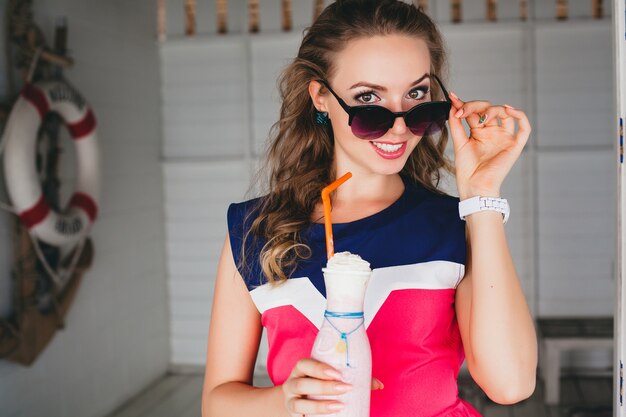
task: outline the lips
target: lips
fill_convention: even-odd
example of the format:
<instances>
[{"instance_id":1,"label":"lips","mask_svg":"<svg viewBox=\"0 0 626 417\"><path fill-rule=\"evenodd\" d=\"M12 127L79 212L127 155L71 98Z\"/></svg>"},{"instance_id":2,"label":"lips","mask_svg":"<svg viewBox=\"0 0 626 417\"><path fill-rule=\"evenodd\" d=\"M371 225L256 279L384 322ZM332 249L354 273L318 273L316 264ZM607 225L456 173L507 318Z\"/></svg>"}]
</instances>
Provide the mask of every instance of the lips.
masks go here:
<instances>
[{"instance_id":1,"label":"lips","mask_svg":"<svg viewBox=\"0 0 626 417\"><path fill-rule=\"evenodd\" d=\"M384 142L380 142L372 141L370 143L375 151L382 157L386 159L396 159L402 156L406 150L407 142L395 143Z\"/></svg>"}]
</instances>

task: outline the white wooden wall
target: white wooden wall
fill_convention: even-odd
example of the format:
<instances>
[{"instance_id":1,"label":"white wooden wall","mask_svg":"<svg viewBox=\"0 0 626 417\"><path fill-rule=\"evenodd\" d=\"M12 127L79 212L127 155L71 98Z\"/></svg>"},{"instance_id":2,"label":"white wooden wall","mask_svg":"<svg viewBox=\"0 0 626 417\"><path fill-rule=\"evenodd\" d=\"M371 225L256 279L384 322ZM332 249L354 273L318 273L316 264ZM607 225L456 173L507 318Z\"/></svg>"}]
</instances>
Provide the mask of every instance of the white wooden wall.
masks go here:
<instances>
[{"instance_id":1,"label":"white wooden wall","mask_svg":"<svg viewBox=\"0 0 626 417\"><path fill-rule=\"evenodd\" d=\"M154 2L150 0L116 2L72 0L35 0L33 6L35 20L51 43L55 18L66 15L69 24L68 49L76 64L64 74L81 92L92 106L97 120L101 159L102 190L99 216L92 231L95 250L94 264L85 274L75 300L66 319L66 329L58 331L50 344L30 368L0 360L0 417L101 417L128 400L168 369L170 356L165 253L164 206L161 155L160 85L158 52L154 39ZM11 237L8 218L2 212L0 231L0 313L4 317L11 309L10 297ZM66 151L61 158L62 195L67 196L74 185L73 143L63 129L62 145ZM4 26L0 23L0 60L0 87L6 95L5 73ZM5 11L8 0L0 0L0 10Z\"/></svg>"},{"instance_id":2,"label":"white wooden wall","mask_svg":"<svg viewBox=\"0 0 626 417\"><path fill-rule=\"evenodd\" d=\"M523 154L504 183L502 193L512 205L512 216L506 227L510 248L532 311L537 316L611 315L613 311L613 281L615 215L615 174L612 165L611 124L613 83L611 57L611 16L598 21L577 18L566 22L553 21L553 8L537 1L536 20L517 22L517 1L501 1L501 11L510 20L496 23L478 23L484 14L484 1L464 1L467 23L456 25L447 22L447 9L432 9L439 20L450 51L451 78L447 86L465 100L484 99L525 109L533 125L533 133ZM170 19L170 39L161 46L165 168L172 324L172 362L179 365L203 365L216 263L226 226L226 208L229 202L243 200L257 160L269 128L279 115L275 82L279 71L297 51L301 30L280 34L278 19L261 34L234 33L224 36L213 35L206 16L198 24L200 35L192 39L174 36L178 27ZM590 2L571 1L571 14L576 17L589 14ZM211 212L196 216L186 213L191 202ZM448 179L445 189L455 194L455 181ZM302 25L307 24L303 12L296 12ZM246 27L243 19L233 31ZM195 268L193 281L188 277Z\"/></svg>"}]
</instances>

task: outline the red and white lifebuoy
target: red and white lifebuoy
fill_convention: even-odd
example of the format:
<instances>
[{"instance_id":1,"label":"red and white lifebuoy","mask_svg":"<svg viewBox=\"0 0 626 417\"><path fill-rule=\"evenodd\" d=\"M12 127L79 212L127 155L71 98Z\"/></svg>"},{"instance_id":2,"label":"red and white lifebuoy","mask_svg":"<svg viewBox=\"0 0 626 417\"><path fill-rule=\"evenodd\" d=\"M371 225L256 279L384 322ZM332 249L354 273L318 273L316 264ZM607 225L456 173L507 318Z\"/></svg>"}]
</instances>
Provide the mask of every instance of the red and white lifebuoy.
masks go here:
<instances>
[{"instance_id":1,"label":"red and white lifebuoy","mask_svg":"<svg viewBox=\"0 0 626 417\"><path fill-rule=\"evenodd\" d=\"M23 224L27 227L32 235L52 245L58 246L75 244L88 233L97 216L99 189L99 160L96 131L96 122L93 112L80 94L65 81L48 81L25 85L11 112L5 128L4 139L5 143L4 162L5 178L10 199ZM56 212L50 208L44 197L36 167L36 151L38 131L44 116L51 111L60 114L75 144L77 163L77 185L66 210L62 213Z\"/></svg>"}]
</instances>

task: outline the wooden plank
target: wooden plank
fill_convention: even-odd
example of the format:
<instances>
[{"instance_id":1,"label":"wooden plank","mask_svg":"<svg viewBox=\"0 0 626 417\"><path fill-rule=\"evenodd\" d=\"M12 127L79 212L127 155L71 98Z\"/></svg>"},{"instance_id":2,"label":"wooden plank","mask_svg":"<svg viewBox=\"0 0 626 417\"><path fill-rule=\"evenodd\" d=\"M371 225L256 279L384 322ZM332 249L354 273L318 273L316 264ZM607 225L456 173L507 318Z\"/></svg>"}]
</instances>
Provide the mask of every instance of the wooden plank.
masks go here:
<instances>
[{"instance_id":1,"label":"wooden plank","mask_svg":"<svg viewBox=\"0 0 626 417\"><path fill-rule=\"evenodd\" d=\"M314 3L314 9L313 16L313 20L316 20L317 18L321 13L324 8L324 0L315 0Z\"/></svg>"},{"instance_id":2,"label":"wooden plank","mask_svg":"<svg viewBox=\"0 0 626 417\"><path fill-rule=\"evenodd\" d=\"M597 19L601 19L602 18L604 14L603 9L603 1L601 0L592 0L592 16Z\"/></svg>"},{"instance_id":3,"label":"wooden plank","mask_svg":"<svg viewBox=\"0 0 626 417\"><path fill-rule=\"evenodd\" d=\"M520 5L519 12L520 20L527 20L528 16L528 0L520 0Z\"/></svg>"},{"instance_id":4,"label":"wooden plank","mask_svg":"<svg viewBox=\"0 0 626 417\"><path fill-rule=\"evenodd\" d=\"M194 36L196 33L196 0L185 0L184 6L185 10L185 32L186 36Z\"/></svg>"},{"instance_id":5,"label":"wooden plank","mask_svg":"<svg viewBox=\"0 0 626 417\"><path fill-rule=\"evenodd\" d=\"M202 385L202 379L196 376L185 376L185 381L179 385L177 389L160 402L159 406L152 409L140 417L167 417L178 416L187 410L192 401L201 395Z\"/></svg>"},{"instance_id":6,"label":"wooden plank","mask_svg":"<svg viewBox=\"0 0 626 417\"><path fill-rule=\"evenodd\" d=\"M452 0L451 3L451 21L455 23L460 23L462 19L462 0Z\"/></svg>"},{"instance_id":7,"label":"wooden plank","mask_svg":"<svg viewBox=\"0 0 626 417\"><path fill-rule=\"evenodd\" d=\"M290 31L293 25L292 20L292 4L291 0L281 0L282 14L282 30L286 32Z\"/></svg>"},{"instance_id":8,"label":"wooden plank","mask_svg":"<svg viewBox=\"0 0 626 417\"><path fill-rule=\"evenodd\" d=\"M486 20L489 21L493 22L497 21L497 0L487 0L486 16Z\"/></svg>"},{"instance_id":9,"label":"wooden plank","mask_svg":"<svg viewBox=\"0 0 626 417\"><path fill-rule=\"evenodd\" d=\"M183 417L197 417L201 415L201 403L202 397L200 392L200 395L196 395L189 403L189 404L185 410L176 416ZM198 385L202 386L203 382L203 376L194 376L192 377L196 388Z\"/></svg>"},{"instance_id":10,"label":"wooden plank","mask_svg":"<svg viewBox=\"0 0 626 417\"><path fill-rule=\"evenodd\" d=\"M556 18L560 20L564 20L568 18L568 1L566 0L557 0L556 3Z\"/></svg>"},{"instance_id":11,"label":"wooden plank","mask_svg":"<svg viewBox=\"0 0 626 417\"><path fill-rule=\"evenodd\" d=\"M228 5L227 0L217 0L216 6L217 10L217 33L223 34L228 32L228 20L227 22Z\"/></svg>"},{"instance_id":12,"label":"wooden plank","mask_svg":"<svg viewBox=\"0 0 626 417\"><path fill-rule=\"evenodd\" d=\"M427 14L428 12L428 0L418 0L417 3L418 7L421 7L423 12Z\"/></svg>"},{"instance_id":13,"label":"wooden plank","mask_svg":"<svg viewBox=\"0 0 626 417\"><path fill-rule=\"evenodd\" d=\"M157 407L161 401L179 388L180 384L184 382L187 377L180 375L168 375L159 379L145 389L136 396L109 415L108 417L137 417L143 415L149 410Z\"/></svg>"},{"instance_id":14,"label":"wooden plank","mask_svg":"<svg viewBox=\"0 0 626 417\"><path fill-rule=\"evenodd\" d=\"M259 22L259 0L249 0L248 4L249 22L249 31L252 33L256 33L260 31Z\"/></svg>"},{"instance_id":15,"label":"wooden plank","mask_svg":"<svg viewBox=\"0 0 626 417\"><path fill-rule=\"evenodd\" d=\"M166 0L158 0L157 5L157 36L159 41L162 42L166 40L167 34L166 8Z\"/></svg>"}]
</instances>

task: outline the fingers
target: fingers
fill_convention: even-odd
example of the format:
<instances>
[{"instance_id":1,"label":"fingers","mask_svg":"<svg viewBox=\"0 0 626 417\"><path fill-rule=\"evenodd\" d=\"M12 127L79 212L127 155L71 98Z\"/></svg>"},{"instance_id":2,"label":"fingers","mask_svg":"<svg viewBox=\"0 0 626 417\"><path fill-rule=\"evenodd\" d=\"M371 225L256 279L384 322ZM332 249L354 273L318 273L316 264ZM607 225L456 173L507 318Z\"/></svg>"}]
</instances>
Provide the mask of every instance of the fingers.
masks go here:
<instances>
[{"instance_id":1,"label":"fingers","mask_svg":"<svg viewBox=\"0 0 626 417\"><path fill-rule=\"evenodd\" d=\"M488 101L480 100L464 102L458 98L455 93L451 92L449 94L451 98L453 105L456 109L454 113L454 118L460 119L465 118L470 126L477 126L479 123L479 113L482 114L486 112L492 104Z\"/></svg>"},{"instance_id":2,"label":"fingers","mask_svg":"<svg viewBox=\"0 0 626 417\"><path fill-rule=\"evenodd\" d=\"M299 397L295 397L287 402L287 409L291 414L301 416L301 415L318 414L331 414L336 413L346 406L342 403L337 401L319 400L311 400Z\"/></svg>"},{"instance_id":3,"label":"fingers","mask_svg":"<svg viewBox=\"0 0 626 417\"><path fill-rule=\"evenodd\" d=\"M514 134L515 130L515 118L511 117L501 118L502 122L502 125L505 129L508 132L512 135ZM505 104L504 106L506 110L507 107L512 107ZM505 109L505 113L506 113L508 117L508 114Z\"/></svg>"},{"instance_id":4,"label":"fingers","mask_svg":"<svg viewBox=\"0 0 626 417\"><path fill-rule=\"evenodd\" d=\"M499 119L505 129L512 135L514 132L514 120L511 116L506 113L504 106L499 106L498 105L489 107L483 114L484 118L482 125L486 127L493 126L500 126Z\"/></svg>"},{"instance_id":5,"label":"fingers","mask_svg":"<svg viewBox=\"0 0 626 417\"><path fill-rule=\"evenodd\" d=\"M453 92L449 92L453 105L451 113L455 117L451 117L449 121L452 130L453 124L463 126L459 123L454 123L455 119L460 122L460 119L465 118L471 127L478 127L482 125L486 127L497 126L499 119L503 128L513 136L515 132L515 120L517 120L520 127L517 136L524 143L519 145L523 147L532 129L527 117L524 112L506 104L501 106L496 105L492 106L490 102L481 100L465 102L459 99L457 95ZM485 116L480 124L480 115Z\"/></svg>"},{"instance_id":6,"label":"fingers","mask_svg":"<svg viewBox=\"0 0 626 417\"><path fill-rule=\"evenodd\" d=\"M326 400L308 399L307 396L330 396L343 394L353 389L352 385L343 382L341 372L327 364L310 358L298 360L289 377L282 386L287 410L293 415L312 414L330 414L335 413L343 408L343 404L339 401L330 399Z\"/></svg>"},{"instance_id":7,"label":"fingers","mask_svg":"<svg viewBox=\"0 0 626 417\"><path fill-rule=\"evenodd\" d=\"M516 145L519 152L524 147L527 141L532 130L530 123L526 115L523 111L519 110L505 104L506 112L518 121L519 129L515 138Z\"/></svg>"},{"instance_id":8,"label":"fingers","mask_svg":"<svg viewBox=\"0 0 626 417\"><path fill-rule=\"evenodd\" d=\"M298 395L340 395L349 391L353 388L352 385L337 381L326 381L313 378L302 377L300 378L293 378L286 382L289 386L288 388L290 393Z\"/></svg>"},{"instance_id":9,"label":"fingers","mask_svg":"<svg viewBox=\"0 0 626 417\"><path fill-rule=\"evenodd\" d=\"M334 379L339 380L343 377L340 372L328 364L309 358L304 358L297 362L292 371L290 377L299 377L306 376L326 380Z\"/></svg>"},{"instance_id":10,"label":"fingers","mask_svg":"<svg viewBox=\"0 0 626 417\"><path fill-rule=\"evenodd\" d=\"M448 120L450 133L451 134L454 148L455 151L457 151L463 147L469 140L462 123L460 119L456 118L454 115L457 110L453 105L451 108ZM454 93L450 93L451 96Z\"/></svg>"}]
</instances>

